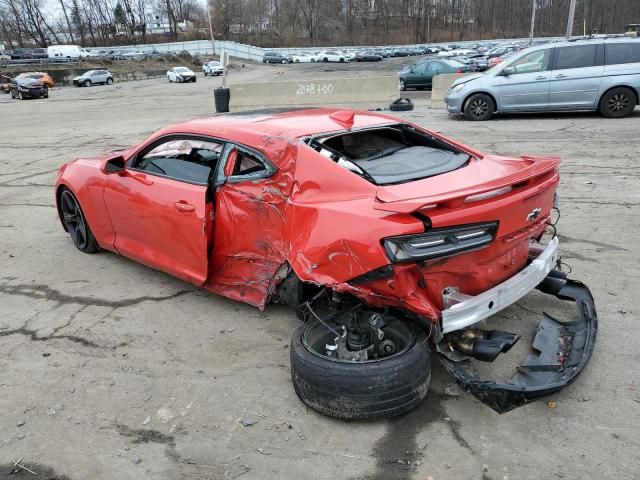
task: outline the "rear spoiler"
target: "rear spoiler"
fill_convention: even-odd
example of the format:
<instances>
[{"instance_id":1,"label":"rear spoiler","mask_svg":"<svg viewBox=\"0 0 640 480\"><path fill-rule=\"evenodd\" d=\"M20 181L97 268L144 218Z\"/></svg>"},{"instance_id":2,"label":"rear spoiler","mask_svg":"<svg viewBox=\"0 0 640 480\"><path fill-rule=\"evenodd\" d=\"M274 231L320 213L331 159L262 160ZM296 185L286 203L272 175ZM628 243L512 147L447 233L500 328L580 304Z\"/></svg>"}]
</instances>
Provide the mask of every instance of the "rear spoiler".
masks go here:
<instances>
[{"instance_id":1,"label":"rear spoiler","mask_svg":"<svg viewBox=\"0 0 640 480\"><path fill-rule=\"evenodd\" d=\"M477 201L497 196L517 188L527 187L532 189L532 196L547 189L552 184L557 181L557 175L553 175L560 161L559 157L537 157L521 156L526 160L539 160L543 158L550 161L542 162L534 161L529 167L509 175L487 182L454 190L433 192L431 195L403 198L396 194L386 187L379 187L376 191L374 209L384 211L396 213L411 213L426 208L456 208L469 201L469 197L481 197L470 201ZM429 186L437 186L435 182ZM425 184L425 189L429 188Z\"/></svg>"}]
</instances>

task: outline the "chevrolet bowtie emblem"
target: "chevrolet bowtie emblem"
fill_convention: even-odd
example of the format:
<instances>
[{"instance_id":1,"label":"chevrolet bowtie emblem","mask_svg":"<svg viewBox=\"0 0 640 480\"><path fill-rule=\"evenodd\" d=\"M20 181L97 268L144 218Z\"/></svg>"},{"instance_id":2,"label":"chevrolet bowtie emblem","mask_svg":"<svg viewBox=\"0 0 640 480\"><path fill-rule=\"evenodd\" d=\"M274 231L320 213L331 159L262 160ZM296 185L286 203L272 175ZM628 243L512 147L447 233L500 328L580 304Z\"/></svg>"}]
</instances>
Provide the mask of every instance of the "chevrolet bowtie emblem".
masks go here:
<instances>
[{"instance_id":1,"label":"chevrolet bowtie emblem","mask_svg":"<svg viewBox=\"0 0 640 480\"><path fill-rule=\"evenodd\" d=\"M526 216L527 221L533 221L537 219L540 216L541 212L541 208L537 208L533 210Z\"/></svg>"}]
</instances>

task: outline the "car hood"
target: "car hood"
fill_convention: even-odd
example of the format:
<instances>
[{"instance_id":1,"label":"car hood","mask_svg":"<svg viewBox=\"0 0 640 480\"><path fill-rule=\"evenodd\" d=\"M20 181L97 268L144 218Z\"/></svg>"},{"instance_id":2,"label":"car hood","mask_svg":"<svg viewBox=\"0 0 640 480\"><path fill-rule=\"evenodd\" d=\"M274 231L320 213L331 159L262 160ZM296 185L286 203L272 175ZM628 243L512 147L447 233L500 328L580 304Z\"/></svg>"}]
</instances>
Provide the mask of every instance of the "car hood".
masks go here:
<instances>
[{"instance_id":1,"label":"car hood","mask_svg":"<svg viewBox=\"0 0 640 480\"><path fill-rule=\"evenodd\" d=\"M468 75L464 77L462 77L454 81L451 85L451 87L474 80L478 79L479 78L483 78L485 75L482 73L475 73L477 74ZM467 66L469 65L464 65Z\"/></svg>"}]
</instances>

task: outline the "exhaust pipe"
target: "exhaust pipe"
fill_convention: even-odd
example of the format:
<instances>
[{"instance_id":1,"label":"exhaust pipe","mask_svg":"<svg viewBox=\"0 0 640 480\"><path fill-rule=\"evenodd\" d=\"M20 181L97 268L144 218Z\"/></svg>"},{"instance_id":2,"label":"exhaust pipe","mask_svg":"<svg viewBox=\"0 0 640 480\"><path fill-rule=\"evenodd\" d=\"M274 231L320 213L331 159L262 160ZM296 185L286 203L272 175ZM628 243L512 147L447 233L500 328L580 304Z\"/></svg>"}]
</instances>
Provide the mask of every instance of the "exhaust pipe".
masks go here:
<instances>
[{"instance_id":1,"label":"exhaust pipe","mask_svg":"<svg viewBox=\"0 0 640 480\"><path fill-rule=\"evenodd\" d=\"M508 352L515 343L520 339L520 335L502 331L490 331L478 329L469 329L449 334L449 343L453 348L459 352L483 362L492 362L499 354Z\"/></svg>"}]
</instances>

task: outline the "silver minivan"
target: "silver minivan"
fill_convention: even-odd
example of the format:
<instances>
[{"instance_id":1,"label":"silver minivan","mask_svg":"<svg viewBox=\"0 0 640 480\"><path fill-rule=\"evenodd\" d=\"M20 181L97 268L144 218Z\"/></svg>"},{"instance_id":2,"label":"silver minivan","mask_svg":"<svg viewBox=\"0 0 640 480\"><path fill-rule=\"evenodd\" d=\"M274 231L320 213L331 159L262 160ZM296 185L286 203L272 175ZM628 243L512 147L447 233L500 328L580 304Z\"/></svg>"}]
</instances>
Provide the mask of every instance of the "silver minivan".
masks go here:
<instances>
[{"instance_id":1,"label":"silver minivan","mask_svg":"<svg viewBox=\"0 0 640 480\"><path fill-rule=\"evenodd\" d=\"M446 93L445 102L450 113L463 115L470 120L488 120L495 113L556 111L597 110L607 117L622 117L630 115L639 103L640 83L640 39L616 37L601 39L580 39L529 47L513 55L506 61L481 74L470 75L456 80Z\"/></svg>"}]
</instances>

